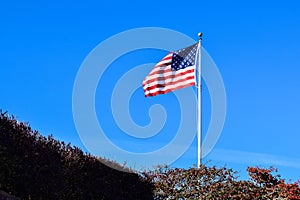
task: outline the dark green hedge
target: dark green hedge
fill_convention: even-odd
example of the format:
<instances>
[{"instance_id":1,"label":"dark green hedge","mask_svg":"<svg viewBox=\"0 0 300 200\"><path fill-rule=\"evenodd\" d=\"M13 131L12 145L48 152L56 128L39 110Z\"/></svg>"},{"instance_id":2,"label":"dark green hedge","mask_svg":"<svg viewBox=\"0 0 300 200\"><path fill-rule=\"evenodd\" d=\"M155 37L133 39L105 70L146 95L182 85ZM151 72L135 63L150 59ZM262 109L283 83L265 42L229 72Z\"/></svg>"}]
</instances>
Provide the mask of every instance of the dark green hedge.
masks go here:
<instances>
[{"instance_id":1,"label":"dark green hedge","mask_svg":"<svg viewBox=\"0 0 300 200\"><path fill-rule=\"evenodd\" d=\"M116 170L104 165L103 162L108 162L116 168L123 168L118 164L91 156L84 153L80 149L56 140L51 136L45 137L32 130L28 124L22 123L18 123L16 119L0 111L0 189L10 194L23 199L152 199L153 186L136 173L129 173Z\"/></svg>"}]
</instances>

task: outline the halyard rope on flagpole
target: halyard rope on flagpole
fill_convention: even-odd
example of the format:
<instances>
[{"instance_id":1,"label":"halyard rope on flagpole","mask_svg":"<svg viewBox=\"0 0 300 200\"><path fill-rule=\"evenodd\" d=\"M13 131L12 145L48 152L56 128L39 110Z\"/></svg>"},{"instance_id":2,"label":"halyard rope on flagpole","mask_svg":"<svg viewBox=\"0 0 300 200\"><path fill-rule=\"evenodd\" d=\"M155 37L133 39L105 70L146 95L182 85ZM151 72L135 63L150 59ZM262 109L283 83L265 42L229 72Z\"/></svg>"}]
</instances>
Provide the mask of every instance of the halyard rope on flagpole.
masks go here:
<instances>
[{"instance_id":1,"label":"halyard rope on flagpole","mask_svg":"<svg viewBox=\"0 0 300 200\"><path fill-rule=\"evenodd\" d=\"M198 70L198 74L197 93L198 98L197 113L197 128L198 146L198 168L200 168L201 164L201 141L202 123L202 111L201 104L202 106L201 95L202 90L201 77L201 69L202 71L201 64L201 50L202 34L200 31L198 34L199 39L198 50Z\"/></svg>"}]
</instances>

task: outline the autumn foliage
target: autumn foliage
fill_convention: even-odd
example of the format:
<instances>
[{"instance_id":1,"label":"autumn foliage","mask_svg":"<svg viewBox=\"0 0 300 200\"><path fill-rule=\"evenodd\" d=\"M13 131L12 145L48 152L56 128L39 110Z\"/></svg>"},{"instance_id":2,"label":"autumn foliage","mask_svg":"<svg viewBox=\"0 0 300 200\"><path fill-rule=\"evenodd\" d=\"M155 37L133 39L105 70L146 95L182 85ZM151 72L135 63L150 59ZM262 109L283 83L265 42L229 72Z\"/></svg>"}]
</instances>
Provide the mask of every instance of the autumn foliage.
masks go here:
<instances>
[{"instance_id":1,"label":"autumn foliage","mask_svg":"<svg viewBox=\"0 0 300 200\"><path fill-rule=\"evenodd\" d=\"M186 169L176 168L172 169L167 166L162 166L151 172L148 172L143 175L154 184L155 188L154 195L156 200L163 199L241 199L263 199L261 200L270 199L281 199L300 200L300 191L299 182L293 183L287 183L277 175L272 174L278 171L273 168L265 169L257 167L248 167L248 173L250 177L250 180L238 180L236 172L229 168L224 167L220 168L214 167L216 166L210 167L203 165L199 168L194 168Z\"/></svg>"},{"instance_id":2,"label":"autumn foliage","mask_svg":"<svg viewBox=\"0 0 300 200\"><path fill-rule=\"evenodd\" d=\"M105 159L92 156L83 152L79 148L57 141L51 136L45 137L32 130L28 124L19 122L14 118L0 111L0 199L5 199L4 195L9 197L13 196L23 199L125 199L154 199L158 200L167 199L237 199L254 199L258 200L271 199L279 199L300 200L300 182L288 182L281 178L276 168L271 167L267 169L256 167L248 167L249 180L239 180L237 172L230 168L201 165L200 169L196 168L184 169L165 166L159 166L155 170L142 172L135 172L130 169Z\"/></svg>"}]
</instances>

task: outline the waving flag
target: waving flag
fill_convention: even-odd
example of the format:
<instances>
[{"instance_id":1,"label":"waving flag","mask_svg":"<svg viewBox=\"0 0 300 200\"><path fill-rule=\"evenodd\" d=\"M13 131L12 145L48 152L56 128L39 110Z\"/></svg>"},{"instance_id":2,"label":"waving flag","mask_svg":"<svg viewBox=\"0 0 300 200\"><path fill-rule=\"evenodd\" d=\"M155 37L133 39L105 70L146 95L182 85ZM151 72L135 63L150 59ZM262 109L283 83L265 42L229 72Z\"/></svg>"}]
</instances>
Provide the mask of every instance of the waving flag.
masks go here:
<instances>
[{"instance_id":1,"label":"waving flag","mask_svg":"<svg viewBox=\"0 0 300 200\"><path fill-rule=\"evenodd\" d=\"M181 49L170 53L165 57L157 64L143 81L143 86L145 97L154 96L167 93L177 89L186 88L184 87L192 86L196 84L195 75L195 70L196 66L195 62L197 53L198 43L197 43L185 48Z\"/></svg>"}]
</instances>

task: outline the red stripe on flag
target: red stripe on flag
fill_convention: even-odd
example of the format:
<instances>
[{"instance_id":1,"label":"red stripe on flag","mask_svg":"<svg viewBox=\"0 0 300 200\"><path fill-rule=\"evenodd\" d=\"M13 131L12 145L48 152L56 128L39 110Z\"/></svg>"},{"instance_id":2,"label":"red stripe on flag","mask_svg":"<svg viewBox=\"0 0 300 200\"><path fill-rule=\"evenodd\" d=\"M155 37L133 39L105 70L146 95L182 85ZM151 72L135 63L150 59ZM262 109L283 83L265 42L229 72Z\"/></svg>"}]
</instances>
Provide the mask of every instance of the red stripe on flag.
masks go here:
<instances>
[{"instance_id":1,"label":"red stripe on flag","mask_svg":"<svg viewBox=\"0 0 300 200\"><path fill-rule=\"evenodd\" d=\"M192 76L189 76L183 79L178 80L176 81L172 81L168 83L164 84L158 84L145 88L144 89L145 92L148 91L152 90L156 88L162 88L176 84L187 81L188 80L193 80L195 78L192 74Z\"/></svg>"},{"instance_id":2,"label":"red stripe on flag","mask_svg":"<svg viewBox=\"0 0 300 200\"><path fill-rule=\"evenodd\" d=\"M194 83L189 83L181 86L179 86L175 88L169 89L165 91L158 91L154 93L149 93L146 95L144 96L146 97L155 96L159 94L165 94L174 90L181 89L186 87L193 86L196 84Z\"/></svg>"},{"instance_id":3,"label":"red stripe on flag","mask_svg":"<svg viewBox=\"0 0 300 200\"><path fill-rule=\"evenodd\" d=\"M152 83L156 81L165 81L177 78L181 76L183 76L190 73L194 74L195 69L190 69L183 72L178 71L173 74L175 75L160 76L158 75L160 75L164 75L165 73L172 72L172 71L173 70L169 69L165 71L158 71L157 73L151 74L147 77L149 77L153 75L157 75L159 76L146 80L148 79L144 80L146 81L142 84L144 85Z\"/></svg>"}]
</instances>

